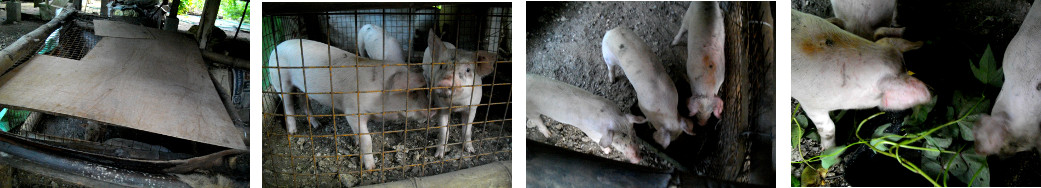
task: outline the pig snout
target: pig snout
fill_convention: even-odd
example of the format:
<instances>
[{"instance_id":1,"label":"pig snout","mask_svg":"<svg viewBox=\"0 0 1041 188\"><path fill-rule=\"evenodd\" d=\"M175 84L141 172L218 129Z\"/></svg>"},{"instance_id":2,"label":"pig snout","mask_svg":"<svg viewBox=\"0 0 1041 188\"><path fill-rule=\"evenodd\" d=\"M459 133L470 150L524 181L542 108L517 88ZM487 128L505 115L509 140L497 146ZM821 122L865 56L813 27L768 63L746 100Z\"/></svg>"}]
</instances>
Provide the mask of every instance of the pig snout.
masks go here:
<instances>
[{"instance_id":1,"label":"pig snout","mask_svg":"<svg viewBox=\"0 0 1041 188\"><path fill-rule=\"evenodd\" d=\"M1005 129L1006 125L1004 119L999 117L987 115L982 115L973 132L975 139L975 149L978 154L989 155L998 153L1003 146L1006 133Z\"/></svg>"},{"instance_id":2,"label":"pig snout","mask_svg":"<svg viewBox=\"0 0 1041 188\"><path fill-rule=\"evenodd\" d=\"M619 149L623 154L629 161L629 162L634 164L638 164L642 161L642 157L639 156L638 150L636 146L632 144L631 144L623 148Z\"/></svg>"},{"instance_id":3,"label":"pig snout","mask_svg":"<svg viewBox=\"0 0 1041 188\"><path fill-rule=\"evenodd\" d=\"M884 110L900 110L910 108L914 106L928 102L931 98L930 93L924 83L914 77L908 76L897 76L899 77L886 79L882 80L883 95L882 104L880 108Z\"/></svg>"},{"instance_id":4,"label":"pig snout","mask_svg":"<svg viewBox=\"0 0 1041 188\"><path fill-rule=\"evenodd\" d=\"M696 96L692 96L688 102L688 107L691 113L687 116L695 116L698 121L698 125L704 126L713 114L718 118L721 116L722 107L723 103L721 99L717 96L704 96L700 97Z\"/></svg>"},{"instance_id":5,"label":"pig snout","mask_svg":"<svg viewBox=\"0 0 1041 188\"><path fill-rule=\"evenodd\" d=\"M448 88L441 88L435 89L435 92L442 95L451 95L456 90L460 88L456 87L453 87L459 85L460 84L454 84L459 81L456 79L451 75L446 75L437 82L435 86L438 87L450 87Z\"/></svg>"}]
</instances>

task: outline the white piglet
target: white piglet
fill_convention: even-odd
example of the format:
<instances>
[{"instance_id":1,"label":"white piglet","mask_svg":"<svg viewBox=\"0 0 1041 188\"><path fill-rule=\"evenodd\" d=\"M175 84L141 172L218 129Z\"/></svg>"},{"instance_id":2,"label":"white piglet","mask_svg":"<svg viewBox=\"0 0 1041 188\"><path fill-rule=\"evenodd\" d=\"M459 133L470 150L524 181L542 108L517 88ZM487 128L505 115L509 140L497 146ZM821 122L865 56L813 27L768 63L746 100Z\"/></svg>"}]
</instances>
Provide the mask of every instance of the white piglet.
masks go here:
<instances>
[{"instance_id":1,"label":"white piglet","mask_svg":"<svg viewBox=\"0 0 1041 188\"><path fill-rule=\"evenodd\" d=\"M399 42L395 38L385 34L383 29L381 27L370 24L365 24L358 32L359 54L365 54L370 58L376 60L383 60L389 62L406 62Z\"/></svg>"},{"instance_id":2,"label":"white piglet","mask_svg":"<svg viewBox=\"0 0 1041 188\"><path fill-rule=\"evenodd\" d=\"M912 45L909 41L897 38L887 38L876 42L872 42L841 29L822 18L797 11L791 10L792 40L791 44L792 56L792 97L797 100L818 129L823 150L835 146L835 126L828 113L833 110L848 109L862 109L878 107L883 110L903 110L929 101L930 93L924 83L913 77L909 76L903 68L903 59L902 52L916 48L919 44Z\"/></svg>"},{"instance_id":3,"label":"white piglet","mask_svg":"<svg viewBox=\"0 0 1041 188\"><path fill-rule=\"evenodd\" d=\"M329 48L326 44L310 40L294 39L279 43L270 57L269 66L290 67L323 67L321 68L285 68L268 70L272 86L277 92L289 93L297 89L307 93L307 97L321 104L343 111L352 131L358 134L358 142L363 154L361 158L366 169L375 168L375 161L372 155L372 141L367 124L370 119L401 119L405 118L423 120L430 118L431 113L422 110L429 106L426 90L404 91L408 89L425 87L424 77L419 73L413 72L402 66L394 66L382 67L383 61L362 58L337 48ZM282 101L287 120L286 125L289 133L296 133L295 109L290 94L282 94ZM309 121L313 127L318 127L318 122L311 116ZM308 115L313 114L306 104L304 108ZM363 113L376 113L369 115L354 115ZM327 94L331 92L341 92L344 94ZM360 66L342 68L336 66ZM381 115L380 112L393 112Z\"/></svg>"},{"instance_id":4,"label":"white piglet","mask_svg":"<svg viewBox=\"0 0 1041 188\"><path fill-rule=\"evenodd\" d=\"M627 28L618 27L608 31L605 35L602 44L602 54L610 73L616 67L621 68L637 93L639 107L656 131L653 136L656 142L667 148L672 140L677 139L682 132L693 135L691 131L692 125L689 119L679 115L677 110L678 100L678 95L673 82L666 72L664 66L637 35Z\"/></svg>"},{"instance_id":5,"label":"white piglet","mask_svg":"<svg viewBox=\"0 0 1041 188\"><path fill-rule=\"evenodd\" d=\"M680 29L672 42L673 46L679 44L683 34L687 32L687 52L686 71L693 95L686 101L690 112L689 116L695 116L702 127L713 114L719 119L723 108L723 100L717 95L725 78L724 35L724 29L722 12L716 2L691 2L690 6L684 15Z\"/></svg>"},{"instance_id":6,"label":"white piglet","mask_svg":"<svg viewBox=\"0 0 1041 188\"><path fill-rule=\"evenodd\" d=\"M438 112L441 129L440 138L440 144L435 155L443 158L448 138L448 126L450 112L463 112L468 116L464 116L466 123L464 127L464 147L467 152L475 152L471 141L472 124L476 116L476 109L483 96L482 87L482 78L492 73L496 54L485 51L471 51L456 49L443 41L430 29L428 39L429 46L425 51L423 59L423 72L432 88L434 105L438 107L463 106L466 107L456 107Z\"/></svg>"},{"instance_id":7,"label":"white piglet","mask_svg":"<svg viewBox=\"0 0 1041 188\"><path fill-rule=\"evenodd\" d=\"M990 115L983 115L974 129L976 150L979 154L999 154L1006 155L1035 148L1041 148L1041 73L1041 30L1041 0L1035 0L1022 25L1008 46L1004 55L1003 71L1005 80L999 93Z\"/></svg>"},{"instance_id":8,"label":"white piglet","mask_svg":"<svg viewBox=\"0 0 1041 188\"><path fill-rule=\"evenodd\" d=\"M539 118L543 115L559 122L577 127L591 139L600 145L604 153L610 153L612 147L619 151L632 163L639 163L641 159L638 153L638 143L633 139L638 139L632 127L634 123L644 123L646 119L642 117L624 113L620 111L618 106L611 101L574 86L552 79L534 75L527 75L527 90L526 115L544 136L549 137L550 133L543 123Z\"/></svg>"}]
</instances>

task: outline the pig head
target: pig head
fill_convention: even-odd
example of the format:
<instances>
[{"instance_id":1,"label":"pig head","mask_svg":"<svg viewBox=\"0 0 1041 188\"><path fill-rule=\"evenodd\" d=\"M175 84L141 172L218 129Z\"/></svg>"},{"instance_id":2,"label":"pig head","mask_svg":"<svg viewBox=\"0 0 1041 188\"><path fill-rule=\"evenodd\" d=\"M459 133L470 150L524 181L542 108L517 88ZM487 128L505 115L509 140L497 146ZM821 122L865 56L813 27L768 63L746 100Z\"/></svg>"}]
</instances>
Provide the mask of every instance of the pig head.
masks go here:
<instances>
[{"instance_id":1,"label":"pig head","mask_svg":"<svg viewBox=\"0 0 1041 188\"><path fill-rule=\"evenodd\" d=\"M1041 73L1041 30L1041 0L1035 0L1019 30L1008 46L1004 55L1003 72L1005 79L990 115L983 115L980 120L974 128L976 151L981 154L989 155L993 154L1008 155L1016 152L1027 151L1031 149L1041 147Z\"/></svg>"},{"instance_id":2,"label":"pig head","mask_svg":"<svg viewBox=\"0 0 1041 188\"><path fill-rule=\"evenodd\" d=\"M799 101L808 116L816 126L821 137L822 148L827 149L835 145L835 128L827 112L843 109L862 109L878 107L883 110L902 110L927 102L930 98L930 93L924 83L913 77L909 76L903 68L902 52L919 47L921 43L914 43L901 39L894 38L872 42L843 30L819 17L792 10L792 97Z\"/></svg>"}]
</instances>

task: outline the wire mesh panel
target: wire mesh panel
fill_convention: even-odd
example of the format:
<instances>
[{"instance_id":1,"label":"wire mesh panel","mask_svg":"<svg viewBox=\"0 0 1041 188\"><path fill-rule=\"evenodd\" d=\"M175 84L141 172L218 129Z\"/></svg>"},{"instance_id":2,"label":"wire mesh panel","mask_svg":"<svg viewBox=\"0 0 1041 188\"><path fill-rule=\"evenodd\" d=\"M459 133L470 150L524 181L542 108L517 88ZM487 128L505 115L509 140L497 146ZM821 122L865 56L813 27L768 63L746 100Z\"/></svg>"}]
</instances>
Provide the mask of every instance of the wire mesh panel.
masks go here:
<instances>
[{"instance_id":1,"label":"wire mesh panel","mask_svg":"<svg viewBox=\"0 0 1041 188\"><path fill-rule=\"evenodd\" d=\"M303 186L366 185L439 174L509 159L511 155L511 63L510 43L511 9L507 6L494 6L487 4L456 4L429 6L402 4L369 9L267 15L263 16L264 83L263 162L265 186ZM382 27L383 42L365 44L371 36L370 26ZM432 42L445 48L435 48L426 59L424 54ZM448 135L446 143L440 141L446 127ZM365 137L371 137L371 152L365 151L369 143ZM391 61L390 56L399 56L403 62ZM367 155L371 155L374 165L367 164Z\"/></svg>"}]
</instances>

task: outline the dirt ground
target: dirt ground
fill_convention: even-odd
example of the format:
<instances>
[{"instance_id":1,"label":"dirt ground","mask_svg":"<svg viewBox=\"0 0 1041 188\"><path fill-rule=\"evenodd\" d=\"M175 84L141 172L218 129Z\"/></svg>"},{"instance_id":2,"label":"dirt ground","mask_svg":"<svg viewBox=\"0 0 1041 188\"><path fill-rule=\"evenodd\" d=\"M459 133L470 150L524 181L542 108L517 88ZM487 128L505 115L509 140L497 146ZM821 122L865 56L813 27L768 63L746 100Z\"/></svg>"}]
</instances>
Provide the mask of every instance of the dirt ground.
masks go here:
<instances>
[{"instance_id":1,"label":"dirt ground","mask_svg":"<svg viewBox=\"0 0 1041 188\"><path fill-rule=\"evenodd\" d=\"M666 72L675 84L680 99L691 96L685 70L686 56L686 46L670 46L690 2L528 2L527 64L527 74L539 75L558 80L581 88L612 101L624 112L641 115L636 104L636 93L627 79L608 80L600 44L607 30L620 26L632 29L646 44L665 66ZM721 143L721 130L730 129L724 122L713 118L705 127L695 127L696 136L683 134L666 149L655 143L650 135L654 131L645 124L634 125L638 136L648 144L640 147L640 154L643 158L640 165L663 169L675 168L677 164L667 162L662 154L668 155L693 174L743 182L752 181L746 177L749 163L746 159L743 167L724 167L729 154L744 159L747 155L723 152L725 147L734 147L735 143ZM563 124L544 117L528 117L528 121L544 121L552 134L551 138L546 138L531 125L526 127L526 139L566 148L619 161L627 161L618 150L605 155L596 143L575 127ZM735 104L736 111L749 111L760 108ZM772 86L751 85L750 88L772 88ZM726 169L737 169L742 172L722 172ZM679 108L679 114L686 114L686 108ZM729 80L732 73L728 64L727 72ZM750 85L743 82L734 85ZM751 63L755 66L767 65ZM737 117L738 112L732 112Z\"/></svg>"},{"instance_id":2,"label":"dirt ground","mask_svg":"<svg viewBox=\"0 0 1041 188\"><path fill-rule=\"evenodd\" d=\"M23 21L12 24L0 24L0 50L1 49L8 46L22 36L28 33L42 25L46 23L46 22L39 20L29 20L23 19ZM2 23L6 18L6 11L0 11L0 23Z\"/></svg>"},{"instance_id":3,"label":"dirt ground","mask_svg":"<svg viewBox=\"0 0 1041 188\"><path fill-rule=\"evenodd\" d=\"M1000 65L1006 47L1019 28L1030 6L1030 1L1012 0L986 1L977 0L960 0L940 2L898 1L896 22L898 26L907 28L903 38L913 41L925 41L923 48L904 53L904 66L909 70L915 72L914 76L926 84L938 99L937 107L950 105L954 90L979 92L983 91L992 102L997 95L997 90L982 90L983 86L973 77L967 61L978 61L985 48L989 45ZM991 186L1034 186L1041 185L1036 179L1041 178L1041 171L1036 170L1041 164L1035 152L1023 152L1003 159L995 156L987 157L991 175ZM857 164L850 162L858 160L856 156L849 154L852 148L843 155L843 161L830 169L825 178L827 186L849 186L856 183L849 177L860 178L853 169ZM793 9L826 18L833 17L829 0L792 0ZM803 156L808 157L819 155L820 150L818 142L805 137L801 140ZM878 111L877 109L848 111L845 119L862 119ZM848 144L853 128L837 126L839 144ZM911 112L888 113L884 119L902 119ZM798 164L793 164L791 174L799 177L804 167ZM887 172L900 173L907 171L901 167L891 168L883 165L873 170L886 169L894 169ZM905 181L888 181L890 182L925 181L919 178ZM946 110L937 108L933 114L942 113ZM797 151L792 151L792 158L798 157ZM878 126L883 122L873 126L868 123L865 128ZM981 111L988 114L991 109L985 109ZM814 129L807 129L804 131L817 131Z\"/></svg>"}]
</instances>

